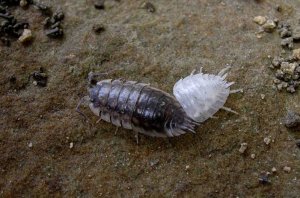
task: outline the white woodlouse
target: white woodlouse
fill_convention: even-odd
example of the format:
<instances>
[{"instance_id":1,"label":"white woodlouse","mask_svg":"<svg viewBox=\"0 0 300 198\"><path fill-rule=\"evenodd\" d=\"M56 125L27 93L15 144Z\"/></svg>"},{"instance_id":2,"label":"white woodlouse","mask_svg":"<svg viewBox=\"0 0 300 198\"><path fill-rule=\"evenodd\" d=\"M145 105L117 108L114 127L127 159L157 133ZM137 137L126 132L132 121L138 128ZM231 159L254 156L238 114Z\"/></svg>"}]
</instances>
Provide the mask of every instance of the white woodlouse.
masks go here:
<instances>
[{"instance_id":1,"label":"white woodlouse","mask_svg":"<svg viewBox=\"0 0 300 198\"><path fill-rule=\"evenodd\" d=\"M238 92L240 90L234 90L230 91L230 86L234 83L225 81L230 66L220 71L218 75L207 74L203 74L201 69L197 75L193 72L188 76L176 82L173 88L173 93L176 98L165 92L142 83L138 83L134 81L127 81L106 79L98 82L89 89L89 96L85 96L79 103L77 107L77 111L82 114L79 109L80 105L85 101L89 101L89 106L92 112L103 120L111 123L118 127L122 127L140 133L150 136L159 137L169 137L178 136L190 132L195 133L195 126L212 117L221 108L231 112L237 113L230 109L223 107L230 93ZM91 74L89 79L93 79L93 74Z\"/></svg>"}]
</instances>

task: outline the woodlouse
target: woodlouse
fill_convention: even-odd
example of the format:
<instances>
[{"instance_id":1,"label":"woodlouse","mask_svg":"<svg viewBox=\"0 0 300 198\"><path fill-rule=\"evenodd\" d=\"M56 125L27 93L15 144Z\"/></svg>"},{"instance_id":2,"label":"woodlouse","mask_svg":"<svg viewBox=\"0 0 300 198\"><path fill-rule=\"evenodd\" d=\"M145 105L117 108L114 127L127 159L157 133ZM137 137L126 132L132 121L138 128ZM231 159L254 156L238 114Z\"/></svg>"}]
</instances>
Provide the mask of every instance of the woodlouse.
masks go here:
<instances>
[{"instance_id":1,"label":"woodlouse","mask_svg":"<svg viewBox=\"0 0 300 198\"><path fill-rule=\"evenodd\" d=\"M229 94L240 90L230 91L230 87L233 83L229 83L225 80L229 66L221 71L218 75L204 74L200 71L197 75L193 73L185 78L176 82L173 89L174 97L172 95L143 83L138 83L134 81L127 81L106 79L98 82L89 89L89 96L84 97L78 105L77 110L80 114L79 106L85 101L89 101L89 106L93 113L101 118L100 119L113 124L118 127L122 127L140 133L150 136L159 137L170 137L182 135L187 132L191 132L195 133L195 127L207 119L211 117L221 108L236 113L230 109L223 106L226 101ZM93 78L93 74L90 74L90 82Z\"/></svg>"}]
</instances>

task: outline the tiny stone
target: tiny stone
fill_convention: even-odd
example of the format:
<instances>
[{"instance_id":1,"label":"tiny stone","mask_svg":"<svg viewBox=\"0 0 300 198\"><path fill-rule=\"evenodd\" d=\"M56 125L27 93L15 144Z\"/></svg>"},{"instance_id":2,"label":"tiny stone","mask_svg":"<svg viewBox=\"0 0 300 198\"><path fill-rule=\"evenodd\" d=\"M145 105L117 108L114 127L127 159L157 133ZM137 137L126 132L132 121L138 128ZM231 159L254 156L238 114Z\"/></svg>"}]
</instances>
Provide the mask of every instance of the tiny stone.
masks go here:
<instances>
[{"instance_id":1,"label":"tiny stone","mask_svg":"<svg viewBox=\"0 0 300 198\"><path fill-rule=\"evenodd\" d=\"M269 33L273 32L276 26L275 22L272 20L267 20L265 24L263 26L265 32L269 32Z\"/></svg>"},{"instance_id":2,"label":"tiny stone","mask_svg":"<svg viewBox=\"0 0 300 198\"><path fill-rule=\"evenodd\" d=\"M72 149L74 145L74 143L72 141L69 146L70 149Z\"/></svg>"},{"instance_id":3,"label":"tiny stone","mask_svg":"<svg viewBox=\"0 0 300 198\"><path fill-rule=\"evenodd\" d=\"M280 5L276 5L276 7L275 7L278 12L282 12L282 7Z\"/></svg>"},{"instance_id":4,"label":"tiny stone","mask_svg":"<svg viewBox=\"0 0 300 198\"><path fill-rule=\"evenodd\" d=\"M185 168L186 170L190 169L190 166L188 165L187 164Z\"/></svg>"},{"instance_id":5,"label":"tiny stone","mask_svg":"<svg viewBox=\"0 0 300 198\"><path fill-rule=\"evenodd\" d=\"M289 49L293 49L293 38L291 37L287 37L289 38L282 39L281 44L282 47L287 47Z\"/></svg>"},{"instance_id":6,"label":"tiny stone","mask_svg":"<svg viewBox=\"0 0 300 198\"><path fill-rule=\"evenodd\" d=\"M295 41L299 41L300 39L300 27L295 27L297 28L293 29L293 38Z\"/></svg>"},{"instance_id":7,"label":"tiny stone","mask_svg":"<svg viewBox=\"0 0 300 198\"><path fill-rule=\"evenodd\" d=\"M266 17L262 16L257 16L255 17L254 17L253 21L258 24L261 25L262 25L267 21Z\"/></svg>"},{"instance_id":8,"label":"tiny stone","mask_svg":"<svg viewBox=\"0 0 300 198\"><path fill-rule=\"evenodd\" d=\"M275 74L275 75L277 79L282 80L284 79L284 74L282 70L278 69Z\"/></svg>"},{"instance_id":9,"label":"tiny stone","mask_svg":"<svg viewBox=\"0 0 300 198\"><path fill-rule=\"evenodd\" d=\"M278 84L277 87L278 90L281 91L283 87L282 88L282 84Z\"/></svg>"},{"instance_id":10,"label":"tiny stone","mask_svg":"<svg viewBox=\"0 0 300 198\"><path fill-rule=\"evenodd\" d=\"M105 0L95 0L94 5L95 8L98 9L104 9L105 7L104 6Z\"/></svg>"},{"instance_id":11,"label":"tiny stone","mask_svg":"<svg viewBox=\"0 0 300 198\"><path fill-rule=\"evenodd\" d=\"M272 169L273 174L274 173L278 171L277 170L274 166Z\"/></svg>"},{"instance_id":12,"label":"tiny stone","mask_svg":"<svg viewBox=\"0 0 300 198\"><path fill-rule=\"evenodd\" d=\"M298 139L296 140L296 144L300 149L300 139Z\"/></svg>"},{"instance_id":13,"label":"tiny stone","mask_svg":"<svg viewBox=\"0 0 300 198\"><path fill-rule=\"evenodd\" d=\"M19 42L24 43L31 41L33 38L31 30L27 29L24 29L23 33L22 34L19 38L19 40L18 38Z\"/></svg>"},{"instance_id":14,"label":"tiny stone","mask_svg":"<svg viewBox=\"0 0 300 198\"><path fill-rule=\"evenodd\" d=\"M33 145L31 141L28 145L29 148L32 148Z\"/></svg>"},{"instance_id":15,"label":"tiny stone","mask_svg":"<svg viewBox=\"0 0 300 198\"><path fill-rule=\"evenodd\" d=\"M284 119L284 125L288 128L292 128L300 126L300 115L297 113L293 111L288 111L288 112Z\"/></svg>"},{"instance_id":16,"label":"tiny stone","mask_svg":"<svg viewBox=\"0 0 300 198\"><path fill-rule=\"evenodd\" d=\"M281 83L283 88L287 88L288 87L288 83L287 82L283 82Z\"/></svg>"},{"instance_id":17,"label":"tiny stone","mask_svg":"<svg viewBox=\"0 0 300 198\"><path fill-rule=\"evenodd\" d=\"M274 84L278 84L282 82L278 79L275 79L273 80Z\"/></svg>"},{"instance_id":18,"label":"tiny stone","mask_svg":"<svg viewBox=\"0 0 300 198\"><path fill-rule=\"evenodd\" d=\"M157 158L156 160L150 161L150 166L152 167L158 164L159 162L159 160Z\"/></svg>"},{"instance_id":19,"label":"tiny stone","mask_svg":"<svg viewBox=\"0 0 300 198\"><path fill-rule=\"evenodd\" d=\"M293 81L294 80L298 80L300 76L297 74L296 74L292 76Z\"/></svg>"},{"instance_id":20,"label":"tiny stone","mask_svg":"<svg viewBox=\"0 0 300 198\"><path fill-rule=\"evenodd\" d=\"M283 28L282 30L281 28L280 37L283 38L290 37L292 34L293 33L289 30L285 28Z\"/></svg>"},{"instance_id":21,"label":"tiny stone","mask_svg":"<svg viewBox=\"0 0 300 198\"><path fill-rule=\"evenodd\" d=\"M241 143L241 145L239 151L240 153L244 153L246 151L247 147L248 144L246 143Z\"/></svg>"},{"instance_id":22,"label":"tiny stone","mask_svg":"<svg viewBox=\"0 0 300 198\"><path fill-rule=\"evenodd\" d=\"M298 65L299 64L295 63L282 62L281 67L281 69L284 73L288 74L293 75L295 70Z\"/></svg>"},{"instance_id":23,"label":"tiny stone","mask_svg":"<svg viewBox=\"0 0 300 198\"><path fill-rule=\"evenodd\" d=\"M93 25L93 28L92 28L95 33L98 34L99 34L105 31L105 27L103 25L99 24L97 24Z\"/></svg>"},{"instance_id":24,"label":"tiny stone","mask_svg":"<svg viewBox=\"0 0 300 198\"><path fill-rule=\"evenodd\" d=\"M277 56L273 58L275 59L272 60L272 65L277 68L278 67L279 67L281 63L283 60L283 59Z\"/></svg>"},{"instance_id":25,"label":"tiny stone","mask_svg":"<svg viewBox=\"0 0 300 198\"><path fill-rule=\"evenodd\" d=\"M299 60L300 60L300 48L296 49L294 49L293 52L293 58Z\"/></svg>"},{"instance_id":26,"label":"tiny stone","mask_svg":"<svg viewBox=\"0 0 300 198\"><path fill-rule=\"evenodd\" d=\"M38 82L37 84L37 81L33 81L33 85L37 86Z\"/></svg>"},{"instance_id":27,"label":"tiny stone","mask_svg":"<svg viewBox=\"0 0 300 198\"><path fill-rule=\"evenodd\" d=\"M295 86L291 86L287 87L287 92L291 93L295 93L296 91L294 87Z\"/></svg>"},{"instance_id":28,"label":"tiny stone","mask_svg":"<svg viewBox=\"0 0 300 198\"><path fill-rule=\"evenodd\" d=\"M268 178L268 175L264 175L259 178L259 182L264 185L269 184L271 183Z\"/></svg>"},{"instance_id":29,"label":"tiny stone","mask_svg":"<svg viewBox=\"0 0 300 198\"><path fill-rule=\"evenodd\" d=\"M285 166L284 166L283 170L288 173L291 171L291 167Z\"/></svg>"},{"instance_id":30,"label":"tiny stone","mask_svg":"<svg viewBox=\"0 0 300 198\"><path fill-rule=\"evenodd\" d=\"M272 140L268 137L264 138L264 141L266 145L269 145L271 141Z\"/></svg>"},{"instance_id":31,"label":"tiny stone","mask_svg":"<svg viewBox=\"0 0 300 198\"><path fill-rule=\"evenodd\" d=\"M261 99L264 100L265 98L265 94L261 94Z\"/></svg>"},{"instance_id":32,"label":"tiny stone","mask_svg":"<svg viewBox=\"0 0 300 198\"><path fill-rule=\"evenodd\" d=\"M251 154L251 158L254 159L255 159L256 155L255 154Z\"/></svg>"},{"instance_id":33,"label":"tiny stone","mask_svg":"<svg viewBox=\"0 0 300 198\"><path fill-rule=\"evenodd\" d=\"M155 8L153 4L149 2L145 2L144 4L143 2L142 8L146 9L147 11L152 13L155 12L156 9Z\"/></svg>"},{"instance_id":34,"label":"tiny stone","mask_svg":"<svg viewBox=\"0 0 300 198\"><path fill-rule=\"evenodd\" d=\"M20 6L22 7L26 7L28 4L27 0L20 0Z\"/></svg>"}]
</instances>

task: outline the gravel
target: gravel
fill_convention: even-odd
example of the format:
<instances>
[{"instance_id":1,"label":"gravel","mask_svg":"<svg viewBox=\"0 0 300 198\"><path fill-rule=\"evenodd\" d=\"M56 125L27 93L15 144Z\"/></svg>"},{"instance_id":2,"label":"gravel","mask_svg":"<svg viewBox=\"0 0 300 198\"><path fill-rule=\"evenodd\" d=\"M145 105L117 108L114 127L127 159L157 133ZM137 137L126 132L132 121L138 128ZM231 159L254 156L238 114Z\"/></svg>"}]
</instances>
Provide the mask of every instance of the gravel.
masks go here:
<instances>
[{"instance_id":1,"label":"gravel","mask_svg":"<svg viewBox=\"0 0 300 198\"><path fill-rule=\"evenodd\" d=\"M300 127L300 115L297 113L293 111L288 111L287 114L284 119L284 125L288 128L293 128Z\"/></svg>"}]
</instances>

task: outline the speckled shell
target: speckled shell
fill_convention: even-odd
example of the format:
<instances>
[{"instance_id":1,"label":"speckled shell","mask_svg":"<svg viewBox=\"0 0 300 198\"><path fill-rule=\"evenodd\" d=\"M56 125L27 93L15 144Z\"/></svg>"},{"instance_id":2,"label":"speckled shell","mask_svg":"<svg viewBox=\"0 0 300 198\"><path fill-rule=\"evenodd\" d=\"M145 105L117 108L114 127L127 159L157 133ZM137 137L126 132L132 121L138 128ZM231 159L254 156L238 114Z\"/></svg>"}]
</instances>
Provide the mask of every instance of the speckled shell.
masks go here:
<instances>
[{"instance_id":1,"label":"speckled shell","mask_svg":"<svg viewBox=\"0 0 300 198\"><path fill-rule=\"evenodd\" d=\"M175 98L169 94L160 90L154 88L142 83L138 83L131 81L126 81L114 80L114 81L110 80L103 80L97 83L94 87L89 89L90 104L89 105L94 114L101 117L101 119L111 123L118 127L122 127L127 129L131 129L135 131L146 135L158 137L171 137L183 134L189 131L194 132L195 123L188 117L183 109Z\"/></svg>"}]
</instances>

